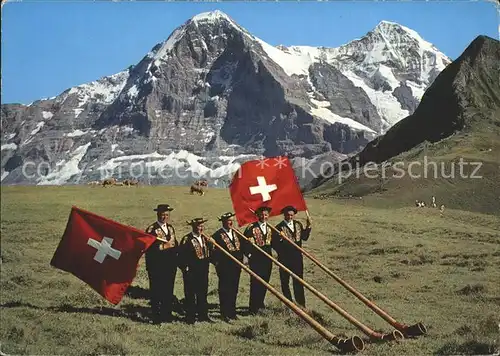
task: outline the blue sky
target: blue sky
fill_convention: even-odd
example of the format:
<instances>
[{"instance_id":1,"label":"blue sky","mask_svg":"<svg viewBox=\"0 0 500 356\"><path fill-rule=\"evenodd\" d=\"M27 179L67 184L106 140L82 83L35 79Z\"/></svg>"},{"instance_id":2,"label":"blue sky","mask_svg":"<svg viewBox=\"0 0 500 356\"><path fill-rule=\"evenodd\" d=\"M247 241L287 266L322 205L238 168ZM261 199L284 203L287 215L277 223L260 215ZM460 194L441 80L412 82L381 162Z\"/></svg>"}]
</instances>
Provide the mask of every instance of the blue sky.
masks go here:
<instances>
[{"instance_id":1,"label":"blue sky","mask_svg":"<svg viewBox=\"0 0 500 356\"><path fill-rule=\"evenodd\" d=\"M20 102L26 104L38 99L57 95L68 88L118 72L137 62L157 43L166 39L174 29L196 14L217 9L225 12L253 34L273 45L302 45L336 47L363 36L382 20L394 21L413 29L451 58L457 58L475 37L482 34L499 39L499 12L493 3L482 1L429 1L383 2L378 1L350 2L213 2L103 2L85 1L73 2L52 0L51 2L38 1L11 2L2 7L2 103Z\"/></svg>"}]
</instances>

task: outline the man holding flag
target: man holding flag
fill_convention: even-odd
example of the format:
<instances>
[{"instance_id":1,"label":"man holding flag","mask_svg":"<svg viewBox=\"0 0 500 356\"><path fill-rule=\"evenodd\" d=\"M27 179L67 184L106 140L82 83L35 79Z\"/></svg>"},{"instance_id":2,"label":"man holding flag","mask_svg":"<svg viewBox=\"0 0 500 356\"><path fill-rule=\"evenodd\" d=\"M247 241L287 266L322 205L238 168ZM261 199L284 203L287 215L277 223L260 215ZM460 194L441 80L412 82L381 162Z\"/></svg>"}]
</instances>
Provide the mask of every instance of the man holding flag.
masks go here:
<instances>
[{"instance_id":1,"label":"man holding flag","mask_svg":"<svg viewBox=\"0 0 500 356\"><path fill-rule=\"evenodd\" d=\"M267 222L271 209L265 206L257 208L255 213L258 217L258 221L248 226L243 234L250 239L251 243L246 240L243 241L243 250L249 261L249 267L258 275L268 283L270 279L272 270L272 261L260 251L251 244L255 244L268 254L272 255L272 231ZM251 313L256 314L261 309L265 308L264 302L267 290L264 285L252 277L250 283L250 290L249 309Z\"/></svg>"},{"instance_id":2,"label":"man holding flag","mask_svg":"<svg viewBox=\"0 0 500 356\"><path fill-rule=\"evenodd\" d=\"M270 247L265 247L267 243L272 242L273 236L268 242L267 233L273 230L277 236L280 232L266 222L269 217L279 215L285 207L291 205L295 211L308 211L290 161L287 157L280 156L271 158L263 158L259 160L253 160L243 163L233 177L230 187L230 193L239 226L251 224L245 231L245 235L253 238L257 245L267 248L266 252L271 253ZM250 258L250 267L264 279L268 282L270 273L270 260L254 248ZM264 286L254 287L250 297L250 310L254 312L263 306L265 294L259 290ZM258 261L251 261L255 256L254 252L258 253L260 257ZM304 301L299 296L300 302ZM247 251L252 249L247 247Z\"/></svg>"},{"instance_id":3,"label":"man holding flag","mask_svg":"<svg viewBox=\"0 0 500 356\"><path fill-rule=\"evenodd\" d=\"M276 229L287 236L288 240L283 238L280 234L276 234L273 238L273 247L278 254L278 260L298 276L303 279L303 258L302 254L292 243L302 248L302 241L308 241L311 231L311 225L309 217L306 222L306 228L304 228L301 222L294 219L297 209L292 206L287 206L281 210L285 219L277 225ZM294 278L293 283L294 296L297 304L305 308L305 302L304 287L299 281ZM289 284L290 280L290 274L282 269L280 269L280 280L283 295L289 299L292 300Z\"/></svg>"},{"instance_id":4,"label":"man holding flag","mask_svg":"<svg viewBox=\"0 0 500 356\"><path fill-rule=\"evenodd\" d=\"M178 243L174 227L169 223L170 217L170 213L174 209L167 204L160 204L154 209L157 218L155 222L150 225L145 229L147 233L157 237L157 239L145 253L146 265L146 269L148 273L150 289L150 302L153 314L153 319L154 323L169 322L173 321L172 310L174 295L174 287L178 263Z\"/></svg>"}]
</instances>

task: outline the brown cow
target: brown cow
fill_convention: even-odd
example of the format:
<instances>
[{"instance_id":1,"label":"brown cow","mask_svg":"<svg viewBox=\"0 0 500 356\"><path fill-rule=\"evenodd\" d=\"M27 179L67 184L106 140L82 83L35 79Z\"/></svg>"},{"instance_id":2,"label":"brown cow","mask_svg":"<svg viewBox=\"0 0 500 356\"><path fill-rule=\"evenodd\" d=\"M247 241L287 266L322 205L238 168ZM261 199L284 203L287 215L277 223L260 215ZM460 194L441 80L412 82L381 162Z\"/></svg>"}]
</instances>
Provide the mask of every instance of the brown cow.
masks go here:
<instances>
[{"instance_id":1,"label":"brown cow","mask_svg":"<svg viewBox=\"0 0 500 356\"><path fill-rule=\"evenodd\" d=\"M137 186L139 185L139 181L136 179L125 179L123 182L124 185L129 186L135 186L133 185Z\"/></svg>"},{"instance_id":2,"label":"brown cow","mask_svg":"<svg viewBox=\"0 0 500 356\"><path fill-rule=\"evenodd\" d=\"M108 178L103 180L102 182L102 186L105 187L109 185L111 186L115 185L117 181L116 180L116 179L112 177L113 178Z\"/></svg>"},{"instance_id":3,"label":"brown cow","mask_svg":"<svg viewBox=\"0 0 500 356\"><path fill-rule=\"evenodd\" d=\"M204 180L200 180L193 183L190 188L190 194L194 194L196 191L199 195L203 196L205 193L205 188L208 186L208 182Z\"/></svg>"}]
</instances>

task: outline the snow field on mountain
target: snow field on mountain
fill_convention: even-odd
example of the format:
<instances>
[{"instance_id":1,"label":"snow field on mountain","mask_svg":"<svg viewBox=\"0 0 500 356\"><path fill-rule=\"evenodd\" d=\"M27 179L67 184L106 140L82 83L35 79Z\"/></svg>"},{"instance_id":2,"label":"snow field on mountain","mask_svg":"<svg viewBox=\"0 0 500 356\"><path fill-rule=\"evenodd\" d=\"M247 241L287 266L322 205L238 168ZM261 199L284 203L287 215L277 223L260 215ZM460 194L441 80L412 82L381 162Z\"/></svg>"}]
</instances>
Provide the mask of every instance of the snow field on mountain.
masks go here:
<instances>
[{"instance_id":1,"label":"snow field on mountain","mask_svg":"<svg viewBox=\"0 0 500 356\"><path fill-rule=\"evenodd\" d=\"M75 175L80 174L83 170L78 167L80 162L87 152L88 148L90 147L91 143L87 143L87 144L80 146L71 153L68 161L64 160L57 162L56 169L45 176L39 177L37 185L60 185L65 183L71 178Z\"/></svg>"},{"instance_id":2,"label":"snow field on mountain","mask_svg":"<svg viewBox=\"0 0 500 356\"><path fill-rule=\"evenodd\" d=\"M241 159L253 156L253 155L222 156L213 158L213 163L207 166L199 161L207 159L184 150L179 151L164 155L154 152L149 154L135 155L126 155L110 159L96 169L99 171L106 172L112 172L124 165L133 172L135 167L136 175L141 171L140 165L144 163L144 170L147 172L161 171L165 169L180 170L193 173L193 176L205 176L211 178L220 178L232 174L240 167L239 163L235 163L235 161Z\"/></svg>"},{"instance_id":3,"label":"snow field on mountain","mask_svg":"<svg viewBox=\"0 0 500 356\"><path fill-rule=\"evenodd\" d=\"M351 71L347 71L342 73L347 77L357 86L362 88L368 96L370 100L375 106L381 117L392 125L410 114L407 110L401 109L401 105L395 96L393 96L390 91L382 92L369 87L362 78L359 77Z\"/></svg>"}]
</instances>

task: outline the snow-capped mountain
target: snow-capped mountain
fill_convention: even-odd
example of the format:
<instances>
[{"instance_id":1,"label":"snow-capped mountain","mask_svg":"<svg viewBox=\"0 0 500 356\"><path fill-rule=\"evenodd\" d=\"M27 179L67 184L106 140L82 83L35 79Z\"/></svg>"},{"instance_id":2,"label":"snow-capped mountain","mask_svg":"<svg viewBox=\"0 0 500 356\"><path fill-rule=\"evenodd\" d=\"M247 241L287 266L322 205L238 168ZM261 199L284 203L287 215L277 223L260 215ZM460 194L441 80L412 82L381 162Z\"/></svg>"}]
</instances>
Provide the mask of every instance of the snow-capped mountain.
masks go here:
<instances>
[{"instance_id":1,"label":"snow-capped mountain","mask_svg":"<svg viewBox=\"0 0 500 356\"><path fill-rule=\"evenodd\" d=\"M481 182L471 183L461 186L460 178L453 181L454 187L450 191L448 177L443 173L431 180L424 179L419 185L419 194L426 189L429 194L449 195L450 200L457 206L470 208L470 201L463 201L463 195L470 194L475 196L478 210L493 211L495 207L499 207L500 187L498 183L500 157L499 148L494 145L500 141L500 40L480 34L469 44L462 54L442 71L427 90L415 112L405 118L389 129L387 133L378 137L366 145L362 151L349 157L331 169L326 170L309 184L304 186L306 190L318 188L317 193L322 190L322 184L332 195L338 178L336 174L346 167L363 166L370 163L394 163L421 161L422 156L430 161L450 162L451 167L459 158L478 163L481 167ZM342 194L349 194L353 190L367 194L381 189L377 183L369 188L365 179L343 179L349 175L343 175L342 184ZM398 189L407 189L407 184L394 184L392 194ZM422 75L434 75L428 71ZM461 167L461 178L465 178Z\"/></svg>"},{"instance_id":2,"label":"snow-capped mountain","mask_svg":"<svg viewBox=\"0 0 500 356\"><path fill-rule=\"evenodd\" d=\"M214 184L223 184L238 167L241 161L260 156L289 155L300 165L319 154L341 158L360 150L371 140L414 111L425 90L451 60L412 30L398 24L384 21L362 38L337 48L294 46L273 46L254 36L224 13L215 11L197 15L176 29L165 41L154 46L138 64L116 74L69 89L55 97L34 102L29 105L13 104L2 105L2 184L63 184L99 179L106 175L147 177L147 182L181 184L203 175Z\"/></svg>"}]
</instances>

